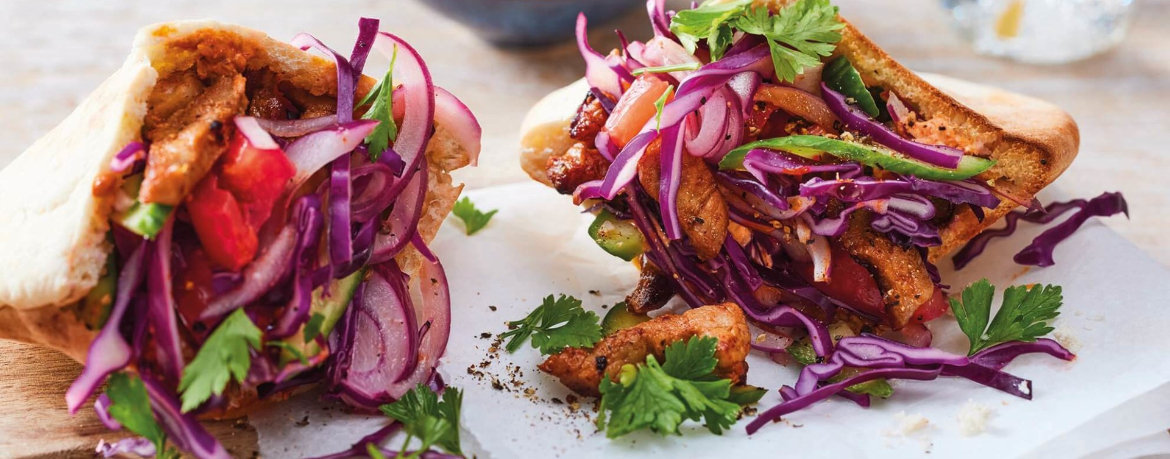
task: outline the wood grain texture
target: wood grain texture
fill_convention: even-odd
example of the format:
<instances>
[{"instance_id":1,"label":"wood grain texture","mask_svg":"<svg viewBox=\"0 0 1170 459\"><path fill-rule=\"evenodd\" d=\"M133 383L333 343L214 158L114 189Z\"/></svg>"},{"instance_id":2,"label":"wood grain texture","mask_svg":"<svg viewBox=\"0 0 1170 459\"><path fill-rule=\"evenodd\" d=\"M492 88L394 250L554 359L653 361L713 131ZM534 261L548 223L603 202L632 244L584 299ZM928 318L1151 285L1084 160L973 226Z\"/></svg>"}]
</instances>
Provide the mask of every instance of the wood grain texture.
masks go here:
<instances>
[{"instance_id":1,"label":"wood grain texture","mask_svg":"<svg viewBox=\"0 0 1170 459\"><path fill-rule=\"evenodd\" d=\"M65 406L64 392L81 371L80 365L56 351L0 340L0 368L4 372L0 383L0 448L0 457L57 458L92 458L99 440L113 441L127 436L127 432L110 432L101 423L92 409L84 406L76 416L70 416ZM247 424L246 419L234 421L210 422L205 424L210 432L222 441L233 457L253 457L258 450L257 432Z\"/></svg>"},{"instance_id":2,"label":"wood grain texture","mask_svg":"<svg viewBox=\"0 0 1170 459\"><path fill-rule=\"evenodd\" d=\"M384 26L415 45L427 61L437 83L461 97L478 116L485 132L479 170L460 170L455 177L475 187L529 180L517 165L518 125L529 107L547 93L580 77L584 69L573 43L532 50L496 49L478 40L471 32L414 2L403 0L297 0L244 2L233 0L4 0L0 2L0 28L9 37L0 58L0 167L8 162L68 114L79 101L120 65L139 26L172 19L213 18L244 24L285 40L305 30L342 49L352 44L359 15L380 17ZM939 3L931 0L837 0L845 16L906 67L998 86L1054 102L1071 112L1081 127L1081 155L1056 186L1075 196L1093 196L1103 191L1122 190L1130 201L1133 220L1111 219L1106 223L1164 264L1170 265L1170 246L1165 237L1170 218L1170 187L1165 175L1170 166L1170 109L1170 46L1165 45L1165 32L1170 25L1170 0L1138 1L1137 19L1128 39L1113 51L1080 63L1057 66L1029 66L976 55L951 33ZM0 457L90 457L98 440L119 437L106 431L88 409L71 418L65 410L63 393L81 368L59 354L14 343L0 343ZM610 30L621 27L631 38L649 35L643 13L637 12L613 25L592 24L591 40L598 49L608 49L618 42ZM238 457L252 456L257 440L255 430L235 428L231 422L208 425ZM385 61L374 58L367 73L378 74L385 69Z\"/></svg>"}]
</instances>

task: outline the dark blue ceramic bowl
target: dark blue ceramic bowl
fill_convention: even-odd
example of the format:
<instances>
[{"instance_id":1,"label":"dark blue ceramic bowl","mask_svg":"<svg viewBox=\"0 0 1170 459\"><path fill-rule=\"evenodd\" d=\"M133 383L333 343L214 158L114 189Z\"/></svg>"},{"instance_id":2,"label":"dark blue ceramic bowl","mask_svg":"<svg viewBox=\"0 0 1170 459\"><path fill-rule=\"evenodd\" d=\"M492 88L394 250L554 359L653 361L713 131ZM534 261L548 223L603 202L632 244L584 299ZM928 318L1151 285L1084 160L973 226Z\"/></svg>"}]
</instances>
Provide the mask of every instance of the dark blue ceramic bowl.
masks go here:
<instances>
[{"instance_id":1,"label":"dark blue ceramic bowl","mask_svg":"<svg viewBox=\"0 0 1170 459\"><path fill-rule=\"evenodd\" d=\"M600 24L621 15L635 7L644 6L644 2L637 0L419 0L433 9L476 30L483 39L497 44L511 46L533 46L571 39L574 35L574 27L578 13L585 12L591 24Z\"/></svg>"}]
</instances>

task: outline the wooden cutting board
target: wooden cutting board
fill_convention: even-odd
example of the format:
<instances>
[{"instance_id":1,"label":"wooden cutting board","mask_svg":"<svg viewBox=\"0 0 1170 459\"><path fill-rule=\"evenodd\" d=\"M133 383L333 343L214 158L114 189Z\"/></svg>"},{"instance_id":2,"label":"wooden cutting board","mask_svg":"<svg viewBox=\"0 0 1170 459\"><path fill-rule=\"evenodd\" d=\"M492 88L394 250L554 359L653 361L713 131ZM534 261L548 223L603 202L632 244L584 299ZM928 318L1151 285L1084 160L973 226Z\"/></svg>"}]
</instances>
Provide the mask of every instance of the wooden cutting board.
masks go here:
<instances>
[{"instance_id":1,"label":"wooden cutting board","mask_svg":"<svg viewBox=\"0 0 1170 459\"><path fill-rule=\"evenodd\" d=\"M66 407L64 396L66 390L82 369L81 365L55 351L0 339L0 408L0 458L93 458L96 446L100 440L112 441L128 436L127 432L111 432L103 426L92 409L84 408L71 417ZM209 422L205 424L211 433L221 440L234 458L256 457L259 450L257 432L244 420Z\"/></svg>"}]
</instances>

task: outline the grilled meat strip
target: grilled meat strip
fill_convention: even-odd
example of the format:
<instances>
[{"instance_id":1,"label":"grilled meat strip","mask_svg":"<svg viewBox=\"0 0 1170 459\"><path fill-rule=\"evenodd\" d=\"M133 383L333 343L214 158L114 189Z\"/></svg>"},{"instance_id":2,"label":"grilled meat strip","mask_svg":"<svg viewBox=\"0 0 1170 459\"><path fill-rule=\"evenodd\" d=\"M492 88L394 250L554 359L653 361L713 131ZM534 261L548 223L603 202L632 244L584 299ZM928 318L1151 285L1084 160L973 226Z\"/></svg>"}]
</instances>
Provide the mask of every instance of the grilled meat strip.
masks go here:
<instances>
[{"instance_id":1,"label":"grilled meat strip","mask_svg":"<svg viewBox=\"0 0 1170 459\"><path fill-rule=\"evenodd\" d=\"M192 76L174 76L162 81L153 91L148 100L148 116L144 122L143 137L151 143L145 175L139 197L144 202L177 206L194 186L211 168L221 154L225 152L233 132L231 122L233 117L244 112L248 104L245 94L246 79L240 74L219 77L204 89L200 81Z\"/></svg>"},{"instance_id":2,"label":"grilled meat strip","mask_svg":"<svg viewBox=\"0 0 1170 459\"><path fill-rule=\"evenodd\" d=\"M728 232L729 217L727 204L717 187L714 176L707 164L700 158L684 153L677 199L678 216L683 230L700 258L706 261L719 255ZM638 176L641 184L654 199L658 201L660 172L661 142L656 140L648 146L638 166Z\"/></svg>"},{"instance_id":3,"label":"grilled meat strip","mask_svg":"<svg viewBox=\"0 0 1170 459\"><path fill-rule=\"evenodd\" d=\"M561 194L570 195L583 183L593 180L599 180L604 178L610 164L596 149L583 142L577 142L562 155L549 157L547 168L547 175L554 188Z\"/></svg>"},{"instance_id":4,"label":"grilled meat strip","mask_svg":"<svg viewBox=\"0 0 1170 459\"><path fill-rule=\"evenodd\" d=\"M849 227L837 241L853 258L871 271L882 293L887 311L892 319L895 328L900 328L906 325L920 306L932 297L935 288L922 257L914 247L898 245L887 236L872 229L870 225L872 214L867 211L859 211L850 216Z\"/></svg>"},{"instance_id":5,"label":"grilled meat strip","mask_svg":"<svg viewBox=\"0 0 1170 459\"><path fill-rule=\"evenodd\" d=\"M697 336L709 336L718 339L715 356L718 361L715 372L720 378L729 378L736 384L744 382L747 370L746 357L750 350L750 334L744 314L733 302L692 309L681 315L667 314L629 328L620 330L603 339L592 349L569 348L551 356L539 366L541 370L560 379L565 386L582 395L600 396L598 389L603 374L612 379L616 378L623 365L644 363L647 355L653 355L662 362L665 349L671 343Z\"/></svg>"},{"instance_id":6,"label":"grilled meat strip","mask_svg":"<svg viewBox=\"0 0 1170 459\"><path fill-rule=\"evenodd\" d=\"M644 314L662 308L675 294L668 277L658 268L647 260L643 260L639 281L636 287L626 298L627 308L633 313Z\"/></svg>"}]
</instances>

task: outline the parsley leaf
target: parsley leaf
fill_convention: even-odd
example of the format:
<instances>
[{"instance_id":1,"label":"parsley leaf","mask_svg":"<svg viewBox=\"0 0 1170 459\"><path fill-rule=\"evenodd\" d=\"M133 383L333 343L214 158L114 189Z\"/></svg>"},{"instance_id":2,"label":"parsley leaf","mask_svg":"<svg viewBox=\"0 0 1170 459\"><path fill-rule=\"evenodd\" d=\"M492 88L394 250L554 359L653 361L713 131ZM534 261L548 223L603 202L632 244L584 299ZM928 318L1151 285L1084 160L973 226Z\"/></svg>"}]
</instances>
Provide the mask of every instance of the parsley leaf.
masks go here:
<instances>
[{"instance_id":1,"label":"parsley leaf","mask_svg":"<svg viewBox=\"0 0 1170 459\"><path fill-rule=\"evenodd\" d=\"M499 210L492 210L485 213L475 207L468 197L464 197L456 202L452 210L453 214L464 222L466 233L469 237L485 227L490 220Z\"/></svg>"},{"instance_id":2,"label":"parsley leaf","mask_svg":"<svg viewBox=\"0 0 1170 459\"><path fill-rule=\"evenodd\" d=\"M105 393L110 400L111 404L108 409L110 416L132 432L145 438L154 444L157 458L178 458L178 451L166 448L166 435L154 416L144 384L139 377L120 372L111 375L108 381L108 385Z\"/></svg>"},{"instance_id":3,"label":"parsley leaf","mask_svg":"<svg viewBox=\"0 0 1170 459\"><path fill-rule=\"evenodd\" d=\"M246 376L251 363L249 348L260 350L262 333L251 321L241 307L231 314L212 332L195 357L185 368L179 386L182 402L182 412L186 413L204 403L213 395L221 395L231 379L241 383Z\"/></svg>"},{"instance_id":4,"label":"parsley leaf","mask_svg":"<svg viewBox=\"0 0 1170 459\"><path fill-rule=\"evenodd\" d=\"M304 337L304 341L306 344L313 341L317 336L321 335L321 327L325 319L324 315L320 313L313 313L312 315L304 327L303 331Z\"/></svg>"},{"instance_id":5,"label":"parsley leaf","mask_svg":"<svg viewBox=\"0 0 1170 459\"><path fill-rule=\"evenodd\" d=\"M393 403L380 406L381 411L388 416L402 423L403 429L408 435L402 451L405 451L412 438L418 438L422 444L416 451L427 451L433 446L437 446L451 454L462 455L459 436L459 422L462 399L462 394L458 389L449 386L444 390L441 403L438 396L425 385L420 384Z\"/></svg>"},{"instance_id":6,"label":"parsley leaf","mask_svg":"<svg viewBox=\"0 0 1170 459\"><path fill-rule=\"evenodd\" d=\"M1015 341L1032 342L1054 330L1047 322L1056 318L1063 300L1061 287L1052 285L1015 286L1005 289L1001 307L988 325L995 288L985 278L966 287L961 294L961 300L950 298L950 304L960 328L969 339L971 345L969 355L1001 343Z\"/></svg>"},{"instance_id":7,"label":"parsley leaf","mask_svg":"<svg viewBox=\"0 0 1170 459\"><path fill-rule=\"evenodd\" d=\"M676 36L687 51L694 55L698 40L706 40L712 61L721 59L726 49L730 47L733 36L733 32L731 28L734 19L739 17L750 8L753 0L738 0L731 2L716 4L708 2L697 8L678 11L671 19L670 29Z\"/></svg>"},{"instance_id":8,"label":"parsley leaf","mask_svg":"<svg viewBox=\"0 0 1170 459\"><path fill-rule=\"evenodd\" d=\"M397 137L397 126L393 117L392 96L394 87L392 73L397 54L397 46L396 44L389 68L381 81L359 102L358 107L373 103L365 114L363 114L362 119L372 119L380 122L365 140L368 145L368 151L371 160L377 160L380 156Z\"/></svg>"},{"instance_id":9,"label":"parsley leaf","mask_svg":"<svg viewBox=\"0 0 1170 459\"><path fill-rule=\"evenodd\" d=\"M752 7L752 0L739 0L731 2L718 4L707 3L695 9L679 11L671 20L671 30L687 50L693 54L699 40L706 40L712 62L721 59L731 44L735 28L749 34L764 36L768 42L777 78L791 83L806 68L819 65L821 57L831 55L841 37L837 31L845 26L837 18L837 8L827 0L799 0L772 15L766 7Z\"/></svg>"},{"instance_id":10,"label":"parsley leaf","mask_svg":"<svg viewBox=\"0 0 1170 459\"><path fill-rule=\"evenodd\" d=\"M618 383L603 377L599 387L602 395L597 426L606 430L607 437L616 438L637 430L648 429L661 434L679 434L678 426L685 420L703 421L712 433L720 434L734 424L741 409L740 402L749 403L759 400L763 392L755 388L732 390L731 380L718 378L713 372L717 362L714 356L718 341L714 337L694 337L685 342L677 340L665 349L665 363L661 365L653 355L647 355L645 364L635 366L628 364L622 367Z\"/></svg>"},{"instance_id":11,"label":"parsley leaf","mask_svg":"<svg viewBox=\"0 0 1170 459\"><path fill-rule=\"evenodd\" d=\"M791 82L806 68L820 65L820 57L831 55L841 37L837 31L845 26L837 19L837 7L833 6L829 0L800 0L781 10L775 15L770 15L766 8L756 8L750 10L736 21L736 27L746 33L764 36L768 42L778 80Z\"/></svg>"},{"instance_id":12,"label":"parsley leaf","mask_svg":"<svg viewBox=\"0 0 1170 459\"><path fill-rule=\"evenodd\" d=\"M532 346L545 355L556 353L567 347L591 347L602 339L602 334L598 316L594 312L584 310L581 306L582 302L576 298L562 294L555 302L552 294L543 299L543 303L522 320L508 322L509 327L515 327L500 336L507 339L506 348L509 352L514 352L520 348L525 340L532 336Z\"/></svg>"}]
</instances>

